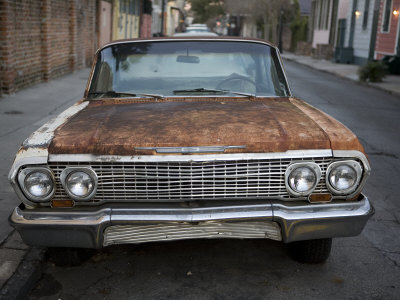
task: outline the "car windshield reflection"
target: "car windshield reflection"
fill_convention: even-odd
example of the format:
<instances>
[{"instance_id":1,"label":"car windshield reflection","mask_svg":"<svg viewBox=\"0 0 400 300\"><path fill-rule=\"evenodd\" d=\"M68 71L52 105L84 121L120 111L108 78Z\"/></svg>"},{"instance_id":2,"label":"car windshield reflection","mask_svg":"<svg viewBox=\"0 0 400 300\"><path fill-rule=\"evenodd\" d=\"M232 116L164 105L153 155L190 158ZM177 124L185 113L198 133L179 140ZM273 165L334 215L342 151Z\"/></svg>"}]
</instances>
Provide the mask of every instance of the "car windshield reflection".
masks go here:
<instances>
[{"instance_id":1,"label":"car windshield reflection","mask_svg":"<svg viewBox=\"0 0 400 300\"><path fill-rule=\"evenodd\" d=\"M285 78L275 49L267 44L246 42L216 41L178 41L132 42L111 45L99 52L93 78L88 97L93 98L102 97L101 93L105 91L115 91L128 94L155 94L167 96L176 95L176 91L187 91L191 95L193 90L201 87L205 90L223 90L260 96L285 96L289 95ZM184 96L185 92L178 93Z\"/></svg>"}]
</instances>

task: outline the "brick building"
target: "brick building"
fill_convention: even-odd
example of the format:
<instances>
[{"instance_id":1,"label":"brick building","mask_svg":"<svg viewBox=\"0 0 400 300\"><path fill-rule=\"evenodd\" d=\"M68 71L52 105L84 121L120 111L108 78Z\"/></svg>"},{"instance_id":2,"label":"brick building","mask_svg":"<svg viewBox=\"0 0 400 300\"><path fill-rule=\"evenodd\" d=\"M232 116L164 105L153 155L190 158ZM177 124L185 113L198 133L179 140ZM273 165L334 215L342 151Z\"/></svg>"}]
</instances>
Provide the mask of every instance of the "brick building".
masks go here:
<instances>
[{"instance_id":1,"label":"brick building","mask_svg":"<svg viewBox=\"0 0 400 300\"><path fill-rule=\"evenodd\" d=\"M380 4L379 16L375 50L375 58L380 59L386 55L396 55L400 56L400 25L399 18L400 4L400 0L383 0Z\"/></svg>"},{"instance_id":2,"label":"brick building","mask_svg":"<svg viewBox=\"0 0 400 300\"><path fill-rule=\"evenodd\" d=\"M48 80L73 71L80 68L90 66L96 49L113 39L145 37L151 36L151 0L0 0L0 94L8 94L33 84ZM126 35L119 35L120 31Z\"/></svg>"},{"instance_id":3,"label":"brick building","mask_svg":"<svg viewBox=\"0 0 400 300\"><path fill-rule=\"evenodd\" d=\"M75 1L61 0L0 0L0 84L2 93L11 93L26 86L56 77L82 67L90 65L94 52L97 47L96 20L97 2L93 0L79 0Z\"/></svg>"}]
</instances>

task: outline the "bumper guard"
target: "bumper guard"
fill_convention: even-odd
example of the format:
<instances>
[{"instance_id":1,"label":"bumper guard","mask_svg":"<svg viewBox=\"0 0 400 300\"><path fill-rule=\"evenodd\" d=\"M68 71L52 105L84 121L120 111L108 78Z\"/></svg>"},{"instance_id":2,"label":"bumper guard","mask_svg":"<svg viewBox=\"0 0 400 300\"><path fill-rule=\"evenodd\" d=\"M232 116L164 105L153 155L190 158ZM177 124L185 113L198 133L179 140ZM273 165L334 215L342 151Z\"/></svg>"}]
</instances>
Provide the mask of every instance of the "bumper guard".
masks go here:
<instances>
[{"instance_id":1,"label":"bumper guard","mask_svg":"<svg viewBox=\"0 0 400 300\"><path fill-rule=\"evenodd\" d=\"M267 201L263 204L214 206L190 208L177 207L151 208L118 208L110 207L100 208L95 211L57 210L34 210L26 209L22 206L15 208L9 219L10 224L17 229L26 244L53 247L66 247L99 248L115 243L137 243L145 241L175 240L179 239L227 237L236 238L249 238L260 237L281 240L286 243L303 240L338 237L356 236L361 233L367 221L374 214L374 208L365 196L360 196L360 201L322 204L304 204L284 203L280 201ZM114 241L108 235L108 231L114 234L121 232ZM141 239L135 239L136 232L141 232ZM147 239L142 236L154 234L154 238ZM170 233L165 228L172 228Z\"/></svg>"}]
</instances>

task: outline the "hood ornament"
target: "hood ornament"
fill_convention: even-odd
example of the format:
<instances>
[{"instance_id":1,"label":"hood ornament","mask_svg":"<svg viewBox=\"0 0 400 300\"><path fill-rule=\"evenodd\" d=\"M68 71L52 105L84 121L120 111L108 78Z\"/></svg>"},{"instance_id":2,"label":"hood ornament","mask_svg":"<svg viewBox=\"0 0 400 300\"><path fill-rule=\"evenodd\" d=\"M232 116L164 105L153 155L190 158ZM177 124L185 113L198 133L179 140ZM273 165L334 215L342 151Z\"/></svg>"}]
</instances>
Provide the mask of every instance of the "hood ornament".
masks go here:
<instances>
[{"instance_id":1,"label":"hood ornament","mask_svg":"<svg viewBox=\"0 0 400 300\"><path fill-rule=\"evenodd\" d=\"M228 149L243 149L247 147L244 145L240 145L238 146L207 146L185 147L135 147L135 150L150 150L155 151L158 153L206 153L219 152L223 152Z\"/></svg>"}]
</instances>

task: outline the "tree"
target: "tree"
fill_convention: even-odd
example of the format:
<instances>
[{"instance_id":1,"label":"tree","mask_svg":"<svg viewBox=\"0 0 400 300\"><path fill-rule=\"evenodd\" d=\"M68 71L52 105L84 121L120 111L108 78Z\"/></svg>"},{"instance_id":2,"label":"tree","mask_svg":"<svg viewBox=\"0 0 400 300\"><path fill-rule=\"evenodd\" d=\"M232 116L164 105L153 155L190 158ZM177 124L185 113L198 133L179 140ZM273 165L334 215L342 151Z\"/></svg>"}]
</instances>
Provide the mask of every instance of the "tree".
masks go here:
<instances>
[{"instance_id":1,"label":"tree","mask_svg":"<svg viewBox=\"0 0 400 300\"><path fill-rule=\"evenodd\" d=\"M196 23L206 23L208 19L214 18L219 15L224 15L223 1L215 0L190 0L191 5L191 9L194 13L195 18L193 22Z\"/></svg>"},{"instance_id":2,"label":"tree","mask_svg":"<svg viewBox=\"0 0 400 300\"><path fill-rule=\"evenodd\" d=\"M225 0L225 9L229 14L243 15L254 20L263 34L263 38L275 43L278 42L279 21L281 10L283 10L283 22L289 19L292 14L291 10L293 1L289 0L249 0L245 1L233 0Z\"/></svg>"},{"instance_id":3,"label":"tree","mask_svg":"<svg viewBox=\"0 0 400 300\"><path fill-rule=\"evenodd\" d=\"M307 41L308 25L308 17L306 16L301 16L300 11L300 9L298 1L295 1L295 3L293 6L293 10L294 14L293 19L290 24L291 34L292 34L291 39L290 51L294 52L296 50L298 42L301 41Z\"/></svg>"}]
</instances>

